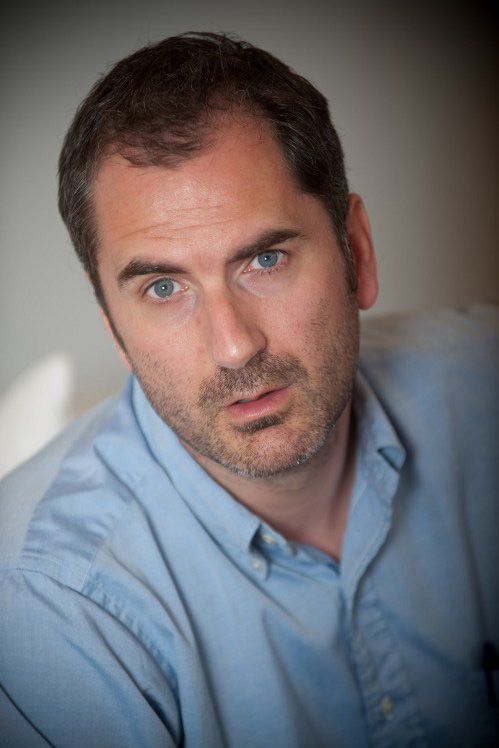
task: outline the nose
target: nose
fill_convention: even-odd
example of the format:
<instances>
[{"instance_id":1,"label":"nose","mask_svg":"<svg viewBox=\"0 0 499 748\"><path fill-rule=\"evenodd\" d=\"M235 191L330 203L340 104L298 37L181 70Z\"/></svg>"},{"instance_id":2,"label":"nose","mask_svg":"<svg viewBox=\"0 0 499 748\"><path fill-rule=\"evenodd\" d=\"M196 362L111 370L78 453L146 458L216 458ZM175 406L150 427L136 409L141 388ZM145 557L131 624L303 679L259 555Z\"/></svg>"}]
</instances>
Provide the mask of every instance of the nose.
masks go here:
<instances>
[{"instance_id":1,"label":"nose","mask_svg":"<svg viewBox=\"0 0 499 748\"><path fill-rule=\"evenodd\" d=\"M207 336L207 343L212 360L217 366L232 369L238 369L244 367L255 355L266 347L266 337L255 320L253 310L241 300L228 292L223 292L205 300L204 308Z\"/></svg>"}]
</instances>

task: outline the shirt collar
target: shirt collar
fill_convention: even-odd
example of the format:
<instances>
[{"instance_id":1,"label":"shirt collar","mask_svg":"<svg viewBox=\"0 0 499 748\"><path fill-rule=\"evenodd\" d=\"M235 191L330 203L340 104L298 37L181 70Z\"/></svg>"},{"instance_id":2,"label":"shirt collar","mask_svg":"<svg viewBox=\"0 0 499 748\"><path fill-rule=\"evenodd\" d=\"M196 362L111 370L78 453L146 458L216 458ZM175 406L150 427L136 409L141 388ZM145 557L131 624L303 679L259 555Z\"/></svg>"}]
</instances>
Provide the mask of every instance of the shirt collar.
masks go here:
<instances>
[{"instance_id":1,"label":"shirt collar","mask_svg":"<svg viewBox=\"0 0 499 748\"><path fill-rule=\"evenodd\" d=\"M238 548L240 552L248 553L254 536L260 525L260 519L238 502L224 489L198 464L184 447L176 435L157 414L149 402L137 380L133 377L132 392L132 406L141 430L154 457L166 472L177 492L206 529L220 544Z\"/></svg>"},{"instance_id":2,"label":"shirt collar","mask_svg":"<svg viewBox=\"0 0 499 748\"><path fill-rule=\"evenodd\" d=\"M391 467L398 471L402 468L406 457L406 452L386 412L364 374L359 369L355 382L353 402L353 406L357 424L357 446L363 453L374 452L381 454Z\"/></svg>"},{"instance_id":3,"label":"shirt collar","mask_svg":"<svg viewBox=\"0 0 499 748\"><path fill-rule=\"evenodd\" d=\"M361 494L366 483L374 488L378 497L386 507L390 506L398 486L401 470L406 458L406 452L384 408L364 374L359 369L355 383L353 401L353 407L356 423L356 480L353 493L351 511Z\"/></svg>"}]
</instances>

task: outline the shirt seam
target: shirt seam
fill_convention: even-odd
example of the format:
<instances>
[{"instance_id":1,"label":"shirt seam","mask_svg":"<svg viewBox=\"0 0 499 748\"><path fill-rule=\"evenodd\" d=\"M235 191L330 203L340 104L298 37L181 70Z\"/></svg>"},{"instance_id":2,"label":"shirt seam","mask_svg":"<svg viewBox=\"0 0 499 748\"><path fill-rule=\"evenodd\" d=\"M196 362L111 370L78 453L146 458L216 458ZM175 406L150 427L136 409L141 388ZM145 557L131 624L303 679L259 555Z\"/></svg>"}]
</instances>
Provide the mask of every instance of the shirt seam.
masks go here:
<instances>
[{"instance_id":1,"label":"shirt seam","mask_svg":"<svg viewBox=\"0 0 499 748\"><path fill-rule=\"evenodd\" d=\"M38 569L32 569L19 566L13 566L2 571L18 572L22 574L38 574L54 583L58 584L70 594L74 594L103 611L116 622L123 626L133 638L151 657L165 676L174 693L175 697L178 703L178 683L176 673L163 656L160 648L148 637L143 637L141 625L136 630L130 625L134 618L128 614L126 616L118 615L106 605L102 604L84 591L58 579L46 572ZM127 609L120 600L107 592L95 579L92 584L102 590L106 601L114 602L117 609L121 612ZM141 668L145 675L143 663L141 658Z\"/></svg>"}]
</instances>

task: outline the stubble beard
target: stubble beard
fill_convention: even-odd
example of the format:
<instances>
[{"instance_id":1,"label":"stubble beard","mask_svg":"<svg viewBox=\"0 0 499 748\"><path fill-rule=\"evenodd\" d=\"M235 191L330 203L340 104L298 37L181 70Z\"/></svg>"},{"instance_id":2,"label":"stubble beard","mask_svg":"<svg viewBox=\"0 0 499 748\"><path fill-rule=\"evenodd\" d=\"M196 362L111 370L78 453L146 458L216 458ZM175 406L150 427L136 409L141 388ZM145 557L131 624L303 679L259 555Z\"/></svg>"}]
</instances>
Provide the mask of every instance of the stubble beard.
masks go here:
<instances>
[{"instance_id":1,"label":"stubble beard","mask_svg":"<svg viewBox=\"0 0 499 748\"><path fill-rule=\"evenodd\" d=\"M162 419L192 451L243 477L270 478L298 468L319 453L329 439L340 417L351 398L358 359L359 325L357 309L351 300L334 330L329 329L332 323L323 314L314 321L305 352L322 341L318 363L309 370L296 356L271 354L264 351L254 356L243 369L220 368L213 377L204 379L199 388L199 396L194 404L184 399L182 384L167 382L161 364L148 355L141 354L133 362L133 369L151 405ZM290 386L289 406L277 413L244 423L231 423L224 408L242 393L275 389Z\"/></svg>"}]
</instances>

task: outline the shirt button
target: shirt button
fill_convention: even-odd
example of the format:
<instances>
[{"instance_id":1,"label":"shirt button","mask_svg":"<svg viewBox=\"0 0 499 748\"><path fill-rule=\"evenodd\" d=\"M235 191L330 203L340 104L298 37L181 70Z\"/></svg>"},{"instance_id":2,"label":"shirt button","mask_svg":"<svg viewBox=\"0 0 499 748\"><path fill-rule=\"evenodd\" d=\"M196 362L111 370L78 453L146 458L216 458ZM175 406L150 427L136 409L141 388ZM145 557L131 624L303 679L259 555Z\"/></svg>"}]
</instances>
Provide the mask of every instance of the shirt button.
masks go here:
<instances>
[{"instance_id":1,"label":"shirt button","mask_svg":"<svg viewBox=\"0 0 499 748\"><path fill-rule=\"evenodd\" d=\"M271 545L275 545L277 542L275 538L270 535L266 533L262 533L261 536L262 540L267 544Z\"/></svg>"},{"instance_id":2,"label":"shirt button","mask_svg":"<svg viewBox=\"0 0 499 748\"><path fill-rule=\"evenodd\" d=\"M395 703L393 699L388 696L384 696L381 700L379 705L379 709L381 713L385 718L389 718L393 713L395 709Z\"/></svg>"},{"instance_id":3,"label":"shirt button","mask_svg":"<svg viewBox=\"0 0 499 748\"><path fill-rule=\"evenodd\" d=\"M263 568L263 564L261 560L257 559L253 559L252 562L252 566L255 571L261 571Z\"/></svg>"}]
</instances>

